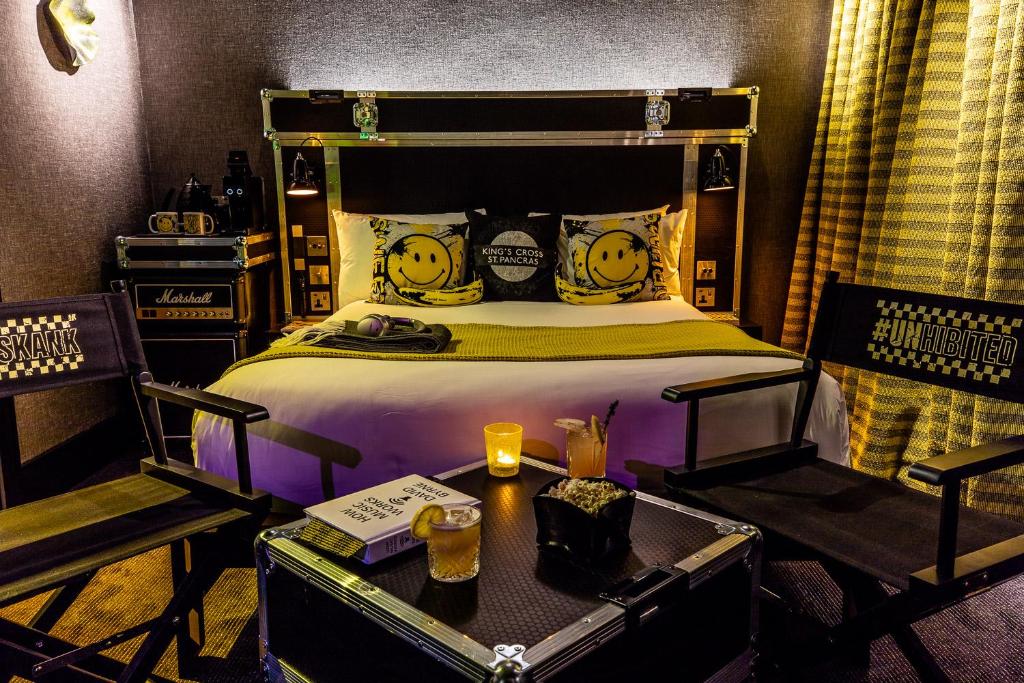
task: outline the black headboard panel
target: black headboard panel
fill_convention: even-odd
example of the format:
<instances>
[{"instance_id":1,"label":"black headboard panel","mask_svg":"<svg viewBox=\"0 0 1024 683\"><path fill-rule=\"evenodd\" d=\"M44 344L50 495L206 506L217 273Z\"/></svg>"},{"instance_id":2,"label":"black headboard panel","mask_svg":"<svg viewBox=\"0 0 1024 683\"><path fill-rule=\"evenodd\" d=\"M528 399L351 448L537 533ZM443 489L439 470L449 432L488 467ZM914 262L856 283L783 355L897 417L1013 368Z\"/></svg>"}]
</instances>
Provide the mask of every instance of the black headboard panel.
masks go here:
<instances>
[{"instance_id":1,"label":"black headboard panel","mask_svg":"<svg viewBox=\"0 0 1024 683\"><path fill-rule=\"evenodd\" d=\"M536 212L590 214L642 210L668 205L671 211L689 209L680 267L684 297L695 302L694 286L701 287L705 310L738 319L740 260L747 143L756 131L757 87L720 89L702 88L606 91L494 92L262 91L265 132L275 151L286 320L294 315L319 318L333 310L339 254L332 213L335 208L358 213L446 213L478 208L503 215ZM735 187L724 192L700 192L704 168L719 145L728 153ZM316 197L292 197L285 194L296 152L301 150L322 190ZM715 264L714 275L695 280L697 260ZM329 253L309 245L328 243Z\"/></svg>"},{"instance_id":2,"label":"black headboard panel","mask_svg":"<svg viewBox=\"0 0 1024 683\"><path fill-rule=\"evenodd\" d=\"M481 207L495 213L523 213L534 211L569 213L602 213L650 208L669 203L674 211L682 208L683 162L679 147L594 147L454 147L342 148L340 154L342 204L345 210L360 213L441 213Z\"/></svg>"}]
</instances>

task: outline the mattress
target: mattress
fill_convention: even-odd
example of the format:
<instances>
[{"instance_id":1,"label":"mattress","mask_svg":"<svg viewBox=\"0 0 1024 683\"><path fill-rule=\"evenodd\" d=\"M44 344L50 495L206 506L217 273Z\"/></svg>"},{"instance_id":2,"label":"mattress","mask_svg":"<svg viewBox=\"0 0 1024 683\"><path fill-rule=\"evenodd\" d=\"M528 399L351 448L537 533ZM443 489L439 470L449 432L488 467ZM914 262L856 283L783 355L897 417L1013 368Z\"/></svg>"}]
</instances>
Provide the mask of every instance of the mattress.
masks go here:
<instances>
[{"instance_id":1,"label":"mattress","mask_svg":"<svg viewBox=\"0 0 1024 683\"><path fill-rule=\"evenodd\" d=\"M494 422L517 422L524 426L524 451L544 459L564 460L565 432L553 425L555 418L603 416L612 400L621 402L609 429L608 475L632 486L660 481L661 468L682 463L686 407L665 402L659 397L666 386L744 373L796 368L799 361L768 357L703 356L657 359L550 362L482 362L375 360L327 358L282 358L241 367L217 381L209 390L266 406L271 419L249 426L250 457L254 485L292 502L308 505L415 472L427 476L480 460L484 456L483 425ZM416 318L428 323L485 323L511 325L586 327L627 323L646 324L706 317L680 299L601 306L574 306L553 302L489 302L456 308L419 308L355 302L339 310L332 318L357 320L369 312ZM796 391L795 384L702 401L698 454L699 460L787 439ZM819 444L821 457L842 464L849 464L849 432L844 398L834 378L822 375L805 436ZM198 467L228 477L235 477L231 423L202 412L195 423L193 446Z\"/></svg>"}]
</instances>

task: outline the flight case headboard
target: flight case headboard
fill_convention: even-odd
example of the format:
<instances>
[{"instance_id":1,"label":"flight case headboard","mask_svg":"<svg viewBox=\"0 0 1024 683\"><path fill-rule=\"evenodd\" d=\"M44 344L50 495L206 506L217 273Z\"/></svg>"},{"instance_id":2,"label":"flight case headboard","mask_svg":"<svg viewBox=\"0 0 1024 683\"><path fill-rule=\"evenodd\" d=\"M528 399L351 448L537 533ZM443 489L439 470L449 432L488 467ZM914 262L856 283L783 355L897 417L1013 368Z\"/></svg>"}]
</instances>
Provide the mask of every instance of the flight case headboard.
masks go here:
<instances>
[{"instance_id":1,"label":"flight case headboard","mask_svg":"<svg viewBox=\"0 0 1024 683\"><path fill-rule=\"evenodd\" d=\"M688 208L680 268L684 297L714 317L738 321L742 262L742 237L748 142L756 133L758 87L598 91L422 92L262 90L265 135L273 145L282 258L285 317L323 318L335 310L339 253L332 211L338 209L360 213L440 213L481 207L492 213L550 212L588 214L640 210L668 204L671 211ZM300 147L322 191L304 198L285 194ZM721 147L736 188L719 192L699 191L715 151Z\"/></svg>"}]
</instances>

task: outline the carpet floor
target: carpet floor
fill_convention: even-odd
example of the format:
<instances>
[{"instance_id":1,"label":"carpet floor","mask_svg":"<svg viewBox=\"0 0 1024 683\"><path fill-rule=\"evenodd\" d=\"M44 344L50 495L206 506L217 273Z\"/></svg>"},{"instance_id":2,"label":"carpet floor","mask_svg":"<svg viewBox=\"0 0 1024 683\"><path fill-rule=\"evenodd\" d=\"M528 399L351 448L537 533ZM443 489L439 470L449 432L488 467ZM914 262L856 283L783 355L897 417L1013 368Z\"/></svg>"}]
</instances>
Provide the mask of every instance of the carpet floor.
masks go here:
<instances>
[{"instance_id":1,"label":"carpet floor","mask_svg":"<svg viewBox=\"0 0 1024 683\"><path fill-rule=\"evenodd\" d=\"M919 622L915 629L953 681L976 682L1024 680L1024 579L1020 578ZM257 595L255 569L228 569L216 583L206 599L207 640L195 671L187 678L179 678L173 642L154 672L170 680L218 683L259 681L260 677L257 646L258 626L256 615ZM53 628L53 635L83 645L157 615L170 594L168 551L162 548L112 566L98 573L78 601ZM822 620L838 621L841 599L838 590L816 563L775 563L765 577L769 582L786 586L786 591ZM882 638L873 643L869 670L832 665L808 673L800 678L817 681L866 681L884 683L916 680L915 673L890 638ZM41 596L0 610L0 616L22 623L27 622L46 596ZM142 638L113 647L107 654L126 662Z\"/></svg>"}]
</instances>

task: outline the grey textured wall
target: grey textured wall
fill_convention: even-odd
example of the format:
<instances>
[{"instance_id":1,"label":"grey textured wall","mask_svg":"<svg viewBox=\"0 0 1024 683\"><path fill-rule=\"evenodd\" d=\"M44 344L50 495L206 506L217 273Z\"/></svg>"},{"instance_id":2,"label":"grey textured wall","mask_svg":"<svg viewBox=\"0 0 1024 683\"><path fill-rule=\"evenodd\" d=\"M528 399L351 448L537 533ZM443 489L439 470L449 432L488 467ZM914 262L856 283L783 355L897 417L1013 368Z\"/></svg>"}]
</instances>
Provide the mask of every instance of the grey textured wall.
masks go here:
<instances>
[{"instance_id":1,"label":"grey textured wall","mask_svg":"<svg viewBox=\"0 0 1024 683\"><path fill-rule=\"evenodd\" d=\"M103 286L99 269L103 258L113 258L113 237L120 232L135 230L150 208L147 148L142 108L138 57L131 6L127 0L92 0L101 40L98 58L72 75L57 69L50 60L58 60L37 3L20 0L0 3L0 24L5 28L0 56L0 88L4 101L0 109L0 129L5 133L0 158L0 295L8 301L99 291ZM66 390L61 396L38 395L20 398L17 403L23 458L30 458L108 415L109 401L97 401L97 389Z\"/></svg>"},{"instance_id":2,"label":"grey textured wall","mask_svg":"<svg viewBox=\"0 0 1024 683\"><path fill-rule=\"evenodd\" d=\"M759 136L752 144L747 211L746 313L765 325L769 339L778 337L820 92L832 0L761 0L682 0L519 2L417 0L403 3L364 3L345 0L252 0L247 2L172 0L135 0L155 200L195 170L205 182L218 182L227 148L246 148L264 176L272 177L271 150L261 138L260 88L495 89L567 89L761 85Z\"/></svg>"}]
</instances>

